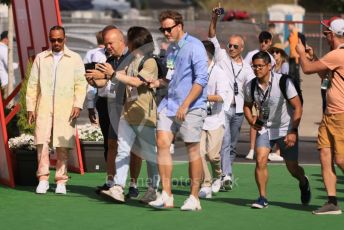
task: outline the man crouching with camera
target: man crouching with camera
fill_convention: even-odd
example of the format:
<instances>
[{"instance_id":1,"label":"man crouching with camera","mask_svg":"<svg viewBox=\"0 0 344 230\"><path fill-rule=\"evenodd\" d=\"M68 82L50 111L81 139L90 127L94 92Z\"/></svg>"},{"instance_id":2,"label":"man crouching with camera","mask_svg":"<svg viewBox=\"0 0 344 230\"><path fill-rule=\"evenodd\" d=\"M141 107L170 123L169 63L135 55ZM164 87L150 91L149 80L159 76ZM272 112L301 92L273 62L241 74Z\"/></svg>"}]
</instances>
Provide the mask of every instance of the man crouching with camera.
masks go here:
<instances>
[{"instance_id":1,"label":"man crouching with camera","mask_svg":"<svg viewBox=\"0 0 344 230\"><path fill-rule=\"evenodd\" d=\"M267 161L271 149L276 143L280 146L281 154L285 160L286 166L291 175L299 181L299 186L301 194L301 204L306 205L310 202L311 196L310 188L308 179L305 175L303 168L299 166L298 159L298 129L302 114L302 106L301 99L293 83L288 77L285 82L285 86L284 90L280 85L280 81L283 75L271 72L271 60L267 52L260 51L252 57L252 68L256 77L246 84L244 95L245 99L244 110L245 117L250 125L258 131L256 142L255 151L257 155L256 160L255 178L258 187L259 195L258 199L250 207L260 209L268 206L267 194L266 190L268 178ZM259 112L259 116L255 124L253 119L251 109L254 103L256 104Z\"/></svg>"}]
</instances>

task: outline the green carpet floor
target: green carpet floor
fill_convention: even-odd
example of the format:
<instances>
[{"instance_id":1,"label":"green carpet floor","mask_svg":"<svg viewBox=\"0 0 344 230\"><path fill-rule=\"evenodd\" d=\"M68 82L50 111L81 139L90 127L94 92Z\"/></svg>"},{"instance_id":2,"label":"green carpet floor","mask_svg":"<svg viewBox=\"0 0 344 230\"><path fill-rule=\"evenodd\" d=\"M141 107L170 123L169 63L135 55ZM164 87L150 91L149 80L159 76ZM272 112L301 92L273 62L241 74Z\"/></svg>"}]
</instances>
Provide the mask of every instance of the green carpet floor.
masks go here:
<instances>
[{"instance_id":1,"label":"green carpet floor","mask_svg":"<svg viewBox=\"0 0 344 230\"><path fill-rule=\"evenodd\" d=\"M0 187L0 230L15 229L96 229L133 229L161 230L170 229L178 230L185 229L241 229L262 229L266 230L275 229L312 229L341 229L344 225L344 215L332 216L315 216L310 213L325 202L326 196L323 186L319 166L305 166L306 173L310 178L313 196L311 203L308 207L300 206L298 184L288 173L284 166L276 165L269 165L270 175L268 189L269 208L261 210L250 209L250 205L258 196L253 174L254 164L236 164L234 168L235 176L235 188L231 191L218 193L211 199L201 201L203 210L198 212L181 212L179 208L188 194L187 176L187 164L180 164L175 166L174 173L174 186L175 208L171 210L155 210L141 204L134 199L124 204L115 204L95 194L95 186L103 183L105 178L104 173L88 173L83 176L71 173L71 178L67 188L68 194L64 196L54 194L55 185L51 183L49 192L45 195L38 195L34 194L35 187L16 187L16 189L10 189L6 187ZM344 177L339 175L338 195L340 204L344 207ZM146 173L143 169L141 177L145 177ZM142 186L141 190L143 195L144 188Z\"/></svg>"}]
</instances>

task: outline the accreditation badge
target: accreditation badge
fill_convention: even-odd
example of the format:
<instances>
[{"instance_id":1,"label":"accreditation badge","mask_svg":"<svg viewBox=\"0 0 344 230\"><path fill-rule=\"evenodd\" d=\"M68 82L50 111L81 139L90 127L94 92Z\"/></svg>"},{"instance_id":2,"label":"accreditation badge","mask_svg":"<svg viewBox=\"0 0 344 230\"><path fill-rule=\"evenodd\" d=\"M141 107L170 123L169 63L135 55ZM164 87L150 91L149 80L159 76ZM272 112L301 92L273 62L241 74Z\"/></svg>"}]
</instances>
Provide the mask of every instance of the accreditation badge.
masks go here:
<instances>
[{"instance_id":1,"label":"accreditation badge","mask_svg":"<svg viewBox=\"0 0 344 230\"><path fill-rule=\"evenodd\" d=\"M166 76L167 81L168 80L171 80L174 73L174 69L168 69Z\"/></svg>"},{"instance_id":2,"label":"accreditation badge","mask_svg":"<svg viewBox=\"0 0 344 230\"><path fill-rule=\"evenodd\" d=\"M169 69L174 69L174 59L172 57L168 57L166 61L166 67Z\"/></svg>"}]
</instances>

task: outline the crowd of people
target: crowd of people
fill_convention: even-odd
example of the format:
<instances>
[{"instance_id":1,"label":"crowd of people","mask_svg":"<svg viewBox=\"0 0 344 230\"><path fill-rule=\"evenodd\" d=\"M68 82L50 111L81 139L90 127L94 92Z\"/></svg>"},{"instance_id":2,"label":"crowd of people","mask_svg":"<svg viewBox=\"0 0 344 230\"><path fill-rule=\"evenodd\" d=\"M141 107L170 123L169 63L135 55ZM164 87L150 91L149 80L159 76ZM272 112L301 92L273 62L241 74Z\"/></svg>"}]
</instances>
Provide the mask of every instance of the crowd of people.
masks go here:
<instances>
[{"instance_id":1,"label":"crowd of people","mask_svg":"<svg viewBox=\"0 0 344 230\"><path fill-rule=\"evenodd\" d=\"M264 30L258 35L259 48L250 52L243 58L245 39L233 30L225 48L221 47L217 37L216 27L219 16L215 7L211 14L208 38L202 41L186 32L182 16L178 12L169 10L161 12L159 17L160 31L165 36L164 49L160 57L153 55L154 45L152 34L146 28L138 26L130 27L125 35L120 29L112 25L107 26L97 34L98 47L88 52L83 62L80 56L65 46L65 32L63 27L55 26L50 29L49 36L51 49L38 54L33 64L27 90L27 107L29 123L36 122L35 138L38 154L38 166L37 175L40 180L35 193L44 194L49 188L49 145L57 148L57 161L55 179L57 185L55 193L66 194L67 173L66 164L68 151L73 145L76 121L86 97L90 123L99 123L104 137L104 156L107 163L107 182L97 188L97 193L110 198L119 203L123 203L128 199L140 196L137 181L141 169L142 159L146 161L148 178L146 191L139 201L159 209L175 207L172 191L172 175L173 167L171 147L175 140L177 133L185 144L189 163L190 194L183 204L181 210L193 211L202 209L199 198L210 199L215 192L233 190L233 163L237 154L236 147L244 117L251 126L251 149L246 158L256 159L255 177L259 196L250 207L260 209L268 206L267 189L268 173L267 160L284 160L289 173L299 182L301 205L308 205L311 200L310 181L304 170L298 163L298 130L302 115L302 96L300 88L299 64L305 74L317 73L331 83L327 90L327 106L319 131L318 147L320 151L322 170L328 201L313 214L341 214L336 195L336 176L333 166L334 161L343 171L344 167L344 153L341 146L343 132L340 126L343 119L344 107L341 97L344 91L344 18L334 18L322 21L326 38L332 50L322 58L316 58L313 49L302 44L294 24L290 25L289 44L293 46L290 59L284 50L285 45L270 32ZM129 193L124 195L128 173L130 174ZM206 162L210 161L211 173ZM277 153L271 153L274 147ZM158 192L160 184L162 192Z\"/></svg>"}]
</instances>

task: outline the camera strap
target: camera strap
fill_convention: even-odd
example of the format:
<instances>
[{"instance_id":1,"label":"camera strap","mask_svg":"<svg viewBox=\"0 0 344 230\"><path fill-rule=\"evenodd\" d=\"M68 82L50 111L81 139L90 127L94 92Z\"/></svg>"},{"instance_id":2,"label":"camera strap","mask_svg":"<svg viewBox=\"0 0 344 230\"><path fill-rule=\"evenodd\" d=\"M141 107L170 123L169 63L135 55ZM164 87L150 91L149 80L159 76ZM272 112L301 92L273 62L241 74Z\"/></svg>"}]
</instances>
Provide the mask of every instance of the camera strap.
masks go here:
<instances>
[{"instance_id":1,"label":"camera strap","mask_svg":"<svg viewBox=\"0 0 344 230\"><path fill-rule=\"evenodd\" d=\"M209 71L208 72L208 80L210 77L212 72L215 65L216 64L212 61L211 67Z\"/></svg>"},{"instance_id":2,"label":"camera strap","mask_svg":"<svg viewBox=\"0 0 344 230\"><path fill-rule=\"evenodd\" d=\"M261 96L263 96L262 100L260 102L260 107L264 107L263 106L264 103L268 103L269 102L272 88L272 85L274 77L273 72L271 72L271 82L269 82L268 88L265 93L259 88L258 83L257 81L256 88L259 96L258 101L260 97L261 99Z\"/></svg>"}]
</instances>

